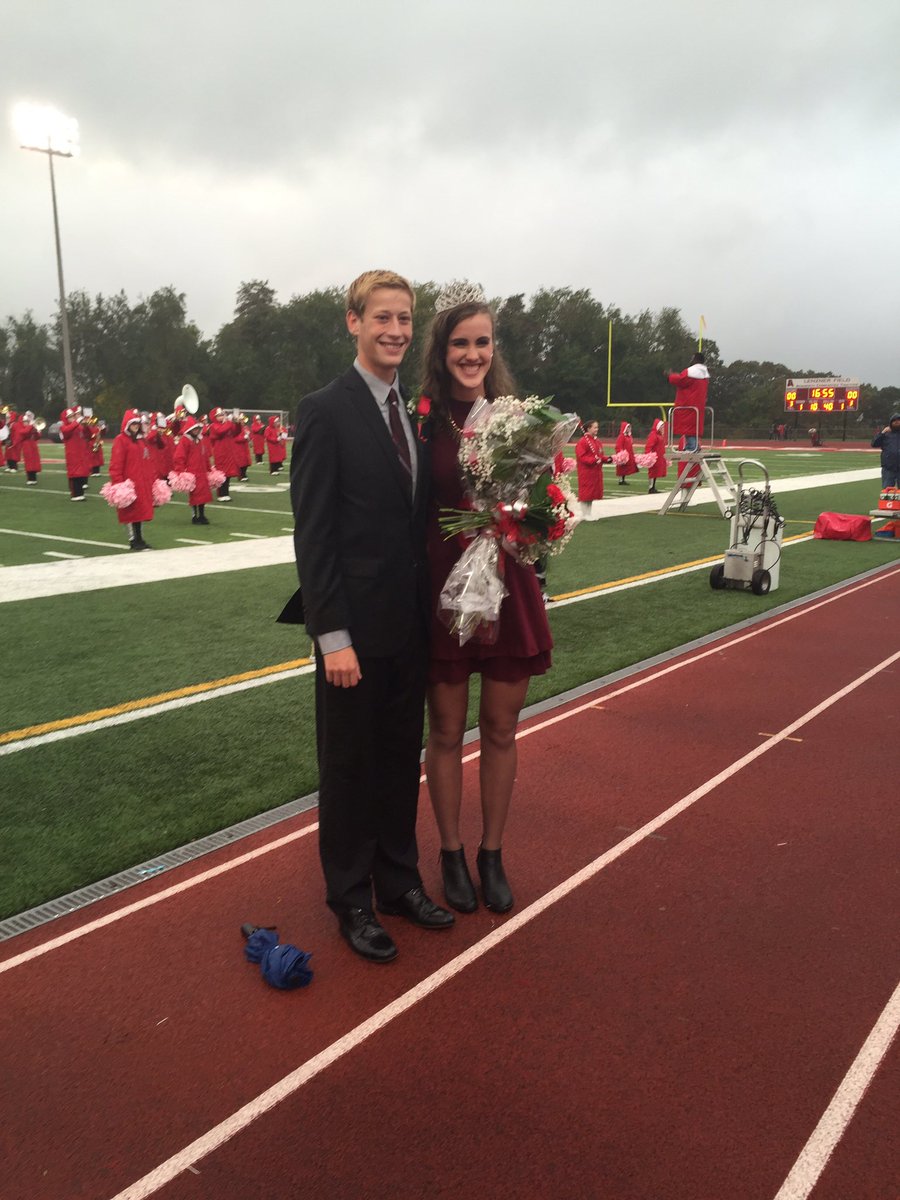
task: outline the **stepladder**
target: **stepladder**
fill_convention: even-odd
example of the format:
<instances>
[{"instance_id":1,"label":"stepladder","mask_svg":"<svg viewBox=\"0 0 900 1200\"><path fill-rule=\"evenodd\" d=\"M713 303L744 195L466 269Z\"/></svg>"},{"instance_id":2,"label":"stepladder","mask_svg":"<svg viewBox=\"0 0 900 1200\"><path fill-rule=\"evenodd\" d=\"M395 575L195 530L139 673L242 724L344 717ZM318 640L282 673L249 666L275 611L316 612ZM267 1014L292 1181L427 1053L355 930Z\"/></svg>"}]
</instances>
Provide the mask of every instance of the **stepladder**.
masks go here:
<instances>
[{"instance_id":1,"label":"stepladder","mask_svg":"<svg viewBox=\"0 0 900 1200\"><path fill-rule=\"evenodd\" d=\"M668 494L657 515L663 515L672 510L683 512L701 487L708 487L723 517L729 520L735 508L737 487L721 455L702 450L673 453L673 458L678 464L680 473L676 485Z\"/></svg>"}]
</instances>

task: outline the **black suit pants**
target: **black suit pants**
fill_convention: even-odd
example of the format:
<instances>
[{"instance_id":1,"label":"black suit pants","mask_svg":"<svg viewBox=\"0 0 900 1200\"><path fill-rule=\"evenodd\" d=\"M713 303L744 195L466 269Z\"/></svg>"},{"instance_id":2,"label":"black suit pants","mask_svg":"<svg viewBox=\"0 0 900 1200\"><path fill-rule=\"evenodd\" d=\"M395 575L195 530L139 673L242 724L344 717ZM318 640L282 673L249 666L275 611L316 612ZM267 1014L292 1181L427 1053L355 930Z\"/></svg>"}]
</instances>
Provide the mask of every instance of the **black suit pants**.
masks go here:
<instances>
[{"instance_id":1,"label":"black suit pants","mask_svg":"<svg viewBox=\"0 0 900 1200\"><path fill-rule=\"evenodd\" d=\"M372 908L372 885L377 899L389 903L420 883L415 832L419 786L427 661L425 631L416 627L401 654L388 658L360 658L361 680L354 688L338 688L326 681L320 654L316 662L316 713L319 772L319 842L328 905L338 912L349 907Z\"/></svg>"}]
</instances>

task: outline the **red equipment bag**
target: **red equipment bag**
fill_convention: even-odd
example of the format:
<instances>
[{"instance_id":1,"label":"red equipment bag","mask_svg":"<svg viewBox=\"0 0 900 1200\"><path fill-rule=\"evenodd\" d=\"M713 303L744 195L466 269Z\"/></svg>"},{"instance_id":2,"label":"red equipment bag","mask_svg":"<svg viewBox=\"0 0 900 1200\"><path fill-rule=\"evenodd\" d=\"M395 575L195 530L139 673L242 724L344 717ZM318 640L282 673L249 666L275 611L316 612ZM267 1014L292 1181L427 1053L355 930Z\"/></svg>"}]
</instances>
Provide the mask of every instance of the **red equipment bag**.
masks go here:
<instances>
[{"instance_id":1,"label":"red equipment bag","mask_svg":"<svg viewBox=\"0 0 900 1200\"><path fill-rule=\"evenodd\" d=\"M871 524L871 517L830 512L821 513L815 525L814 538L834 540L868 541L872 539Z\"/></svg>"}]
</instances>

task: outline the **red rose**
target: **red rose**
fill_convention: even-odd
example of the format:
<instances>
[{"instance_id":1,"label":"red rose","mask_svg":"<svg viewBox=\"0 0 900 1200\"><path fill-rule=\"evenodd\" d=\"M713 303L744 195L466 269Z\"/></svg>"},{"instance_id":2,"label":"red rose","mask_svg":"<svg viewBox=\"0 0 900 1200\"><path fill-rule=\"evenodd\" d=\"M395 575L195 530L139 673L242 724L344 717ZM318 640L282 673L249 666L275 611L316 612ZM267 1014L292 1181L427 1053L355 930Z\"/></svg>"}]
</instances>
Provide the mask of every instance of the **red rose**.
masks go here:
<instances>
[{"instance_id":1,"label":"red rose","mask_svg":"<svg viewBox=\"0 0 900 1200\"><path fill-rule=\"evenodd\" d=\"M547 495L553 505L565 505L565 496L561 489L556 485L551 483L547 487Z\"/></svg>"},{"instance_id":2,"label":"red rose","mask_svg":"<svg viewBox=\"0 0 900 1200\"><path fill-rule=\"evenodd\" d=\"M416 411L418 416L422 418L428 417L430 415L431 405L431 401L429 397L422 395L418 402Z\"/></svg>"}]
</instances>

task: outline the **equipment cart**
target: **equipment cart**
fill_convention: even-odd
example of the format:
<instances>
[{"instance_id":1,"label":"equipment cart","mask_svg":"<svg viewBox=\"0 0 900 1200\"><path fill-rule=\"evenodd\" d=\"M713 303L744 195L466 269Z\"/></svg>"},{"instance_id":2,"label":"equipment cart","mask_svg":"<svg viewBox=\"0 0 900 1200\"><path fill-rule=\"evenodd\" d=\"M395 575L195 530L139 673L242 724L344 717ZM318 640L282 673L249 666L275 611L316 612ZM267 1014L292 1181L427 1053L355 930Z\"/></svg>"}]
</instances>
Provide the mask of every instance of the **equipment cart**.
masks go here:
<instances>
[{"instance_id":1,"label":"equipment cart","mask_svg":"<svg viewBox=\"0 0 900 1200\"><path fill-rule=\"evenodd\" d=\"M771 493L768 469L758 460L742 460L738 466L738 477L734 506L730 513L730 543L723 562L715 565L710 572L710 586L715 590L727 588L749 589L758 595L765 595L779 586L784 524ZM764 476L763 488L750 488L744 477L744 467L757 466Z\"/></svg>"}]
</instances>

